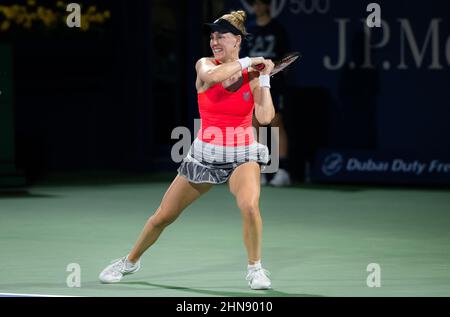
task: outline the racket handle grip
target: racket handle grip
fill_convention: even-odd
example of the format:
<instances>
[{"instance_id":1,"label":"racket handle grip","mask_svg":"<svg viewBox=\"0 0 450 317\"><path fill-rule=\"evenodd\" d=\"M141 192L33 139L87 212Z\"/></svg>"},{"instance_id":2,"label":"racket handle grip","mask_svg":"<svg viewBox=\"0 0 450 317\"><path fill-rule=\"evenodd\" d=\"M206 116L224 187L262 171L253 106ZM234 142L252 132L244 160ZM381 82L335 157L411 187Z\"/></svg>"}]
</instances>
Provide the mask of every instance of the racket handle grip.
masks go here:
<instances>
[{"instance_id":1,"label":"racket handle grip","mask_svg":"<svg viewBox=\"0 0 450 317\"><path fill-rule=\"evenodd\" d=\"M257 64L259 65L255 65L255 67L258 71L262 71L265 67L265 64Z\"/></svg>"}]
</instances>

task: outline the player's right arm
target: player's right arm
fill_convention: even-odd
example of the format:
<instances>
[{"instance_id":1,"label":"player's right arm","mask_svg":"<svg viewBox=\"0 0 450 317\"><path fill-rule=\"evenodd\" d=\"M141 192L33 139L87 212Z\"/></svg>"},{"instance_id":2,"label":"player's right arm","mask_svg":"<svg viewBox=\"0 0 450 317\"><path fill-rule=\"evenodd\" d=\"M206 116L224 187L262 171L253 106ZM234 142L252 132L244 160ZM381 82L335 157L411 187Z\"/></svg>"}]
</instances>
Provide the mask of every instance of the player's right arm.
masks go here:
<instances>
[{"instance_id":1,"label":"player's right arm","mask_svg":"<svg viewBox=\"0 0 450 317\"><path fill-rule=\"evenodd\" d=\"M196 64L197 78L197 91L198 89L205 86L209 87L215 84L220 83L228 79L233 75L242 70L241 63L237 60L233 62L225 63L218 65L215 64L211 58L201 58ZM264 59L260 57L255 58L251 58L251 62L249 66L260 64L264 63ZM198 87L199 85L202 87Z\"/></svg>"}]
</instances>

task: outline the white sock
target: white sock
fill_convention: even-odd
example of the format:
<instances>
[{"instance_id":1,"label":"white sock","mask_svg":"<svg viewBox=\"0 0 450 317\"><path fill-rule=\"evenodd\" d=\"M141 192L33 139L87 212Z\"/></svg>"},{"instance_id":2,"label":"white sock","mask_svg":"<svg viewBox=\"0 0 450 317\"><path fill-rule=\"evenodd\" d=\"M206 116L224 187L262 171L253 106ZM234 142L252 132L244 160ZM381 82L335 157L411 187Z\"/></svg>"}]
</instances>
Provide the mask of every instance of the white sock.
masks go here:
<instances>
[{"instance_id":1,"label":"white sock","mask_svg":"<svg viewBox=\"0 0 450 317\"><path fill-rule=\"evenodd\" d=\"M253 265L248 264L247 268L249 269L247 270L253 270L262 268L261 261L262 260L260 260L256 261Z\"/></svg>"},{"instance_id":2,"label":"white sock","mask_svg":"<svg viewBox=\"0 0 450 317\"><path fill-rule=\"evenodd\" d=\"M132 267L136 264L134 263L128 259L128 255L127 254L126 261L127 268Z\"/></svg>"}]
</instances>

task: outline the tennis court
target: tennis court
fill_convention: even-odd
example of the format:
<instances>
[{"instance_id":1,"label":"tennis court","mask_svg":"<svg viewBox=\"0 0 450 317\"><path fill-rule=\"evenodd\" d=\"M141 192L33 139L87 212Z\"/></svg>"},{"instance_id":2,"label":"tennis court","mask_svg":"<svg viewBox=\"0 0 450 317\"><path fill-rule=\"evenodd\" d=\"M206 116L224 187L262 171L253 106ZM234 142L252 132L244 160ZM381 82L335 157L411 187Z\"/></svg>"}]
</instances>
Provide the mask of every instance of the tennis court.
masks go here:
<instances>
[{"instance_id":1,"label":"tennis court","mask_svg":"<svg viewBox=\"0 0 450 317\"><path fill-rule=\"evenodd\" d=\"M226 185L216 186L187 209L175 223L168 227L159 240L142 258L142 270L135 274L128 276L119 284L105 285L98 282L97 276L109 261L124 255L129 251L148 217L154 212L169 183L165 181L155 182L114 182L89 184L52 182L33 187L25 192L3 192L0 197L0 249L1 255L0 294L36 294L74 296L185 296L189 297L204 296L450 296L450 191L442 189L413 189L346 186L301 186L286 188L263 187L261 195L261 212L264 220L263 263L271 273L273 291L251 291L245 282L246 254L242 240L240 214ZM81 287L68 288L67 279L70 273L65 270L70 263L77 263L81 269ZM380 287L369 288L367 284L367 266L371 263L380 264Z\"/></svg>"}]
</instances>

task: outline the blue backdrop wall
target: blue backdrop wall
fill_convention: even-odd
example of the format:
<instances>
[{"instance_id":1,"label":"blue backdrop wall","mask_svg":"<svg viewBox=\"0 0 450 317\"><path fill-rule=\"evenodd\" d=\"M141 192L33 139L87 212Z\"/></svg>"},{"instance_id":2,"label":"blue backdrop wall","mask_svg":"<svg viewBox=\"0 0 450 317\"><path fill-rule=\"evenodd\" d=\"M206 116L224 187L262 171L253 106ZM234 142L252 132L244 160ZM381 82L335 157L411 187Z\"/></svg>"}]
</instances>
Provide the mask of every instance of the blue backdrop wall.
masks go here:
<instances>
[{"instance_id":1,"label":"blue backdrop wall","mask_svg":"<svg viewBox=\"0 0 450 317\"><path fill-rule=\"evenodd\" d=\"M319 134L324 134L313 147L304 150L317 159L317 152L323 148L336 150L349 149L375 151L379 154L388 153L402 156L438 158L444 160L450 158L450 91L450 2L442 0L422 1L376 1L381 6L382 28L367 28L366 20L370 13L366 11L369 1L313 0L273 0L272 5L272 14L285 28L289 34L291 49L301 51L304 59L288 74L293 92L288 105L298 123L307 122L301 115L315 117L306 132L297 126L290 128L290 133L304 136L296 141L312 142L308 138L314 139ZM249 24L255 18L247 0L226 1L226 10L244 8L249 14ZM316 95L304 93L305 89L322 92ZM325 107L322 101L325 94L327 102Z\"/></svg>"}]
</instances>

